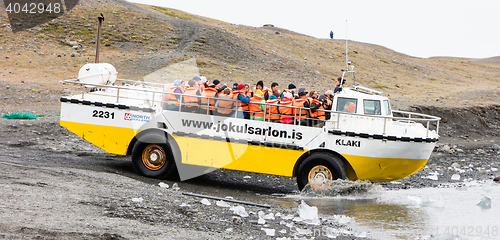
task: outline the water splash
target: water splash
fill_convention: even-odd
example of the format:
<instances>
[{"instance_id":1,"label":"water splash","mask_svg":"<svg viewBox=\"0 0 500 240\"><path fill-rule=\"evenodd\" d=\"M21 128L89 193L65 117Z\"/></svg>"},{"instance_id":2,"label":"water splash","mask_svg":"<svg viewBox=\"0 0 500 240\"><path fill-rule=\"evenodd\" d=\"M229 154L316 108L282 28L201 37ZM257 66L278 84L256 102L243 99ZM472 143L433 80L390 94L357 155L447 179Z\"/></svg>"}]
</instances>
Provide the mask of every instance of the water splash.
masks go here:
<instances>
[{"instance_id":1,"label":"water splash","mask_svg":"<svg viewBox=\"0 0 500 240\"><path fill-rule=\"evenodd\" d=\"M351 196L357 197L364 196L382 191L384 190L379 186L374 184L369 181L359 181L361 180L354 181L338 179L333 181L325 181L319 189L314 189L309 186L309 184L304 187L300 194L301 197L307 197L305 198L314 197L328 197L347 196Z\"/></svg>"}]
</instances>

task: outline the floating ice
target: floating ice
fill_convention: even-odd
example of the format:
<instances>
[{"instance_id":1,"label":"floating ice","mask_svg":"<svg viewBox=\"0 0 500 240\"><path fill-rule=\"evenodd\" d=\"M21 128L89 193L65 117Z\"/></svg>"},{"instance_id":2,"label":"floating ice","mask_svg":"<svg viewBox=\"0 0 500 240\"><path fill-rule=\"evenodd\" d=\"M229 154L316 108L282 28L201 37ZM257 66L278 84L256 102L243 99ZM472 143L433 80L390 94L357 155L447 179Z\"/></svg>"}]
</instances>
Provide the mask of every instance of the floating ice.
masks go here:
<instances>
[{"instance_id":1,"label":"floating ice","mask_svg":"<svg viewBox=\"0 0 500 240\"><path fill-rule=\"evenodd\" d=\"M208 199L204 199L200 201L201 203L208 206L211 205L210 201Z\"/></svg>"},{"instance_id":2,"label":"floating ice","mask_svg":"<svg viewBox=\"0 0 500 240\"><path fill-rule=\"evenodd\" d=\"M318 225L320 222L318 216L318 211L317 207L312 206L312 207L308 205L302 200L301 203L298 208L299 216L306 222L310 224L313 224Z\"/></svg>"},{"instance_id":3,"label":"floating ice","mask_svg":"<svg viewBox=\"0 0 500 240\"><path fill-rule=\"evenodd\" d=\"M233 232L233 228L228 228L227 227L226 232Z\"/></svg>"},{"instance_id":4,"label":"floating ice","mask_svg":"<svg viewBox=\"0 0 500 240\"><path fill-rule=\"evenodd\" d=\"M483 209L490 209L491 207L491 199L483 195L483 197L479 203L477 205L481 207Z\"/></svg>"},{"instance_id":5,"label":"floating ice","mask_svg":"<svg viewBox=\"0 0 500 240\"><path fill-rule=\"evenodd\" d=\"M172 189L175 190L180 190L180 188L179 188L177 183L175 183L172 185Z\"/></svg>"},{"instance_id":6,"label":"floating ice","mask_svg":"<svg viewBox=\"0 0 500 240\"><path fill-rule=\"evenodd\" d=\"M169 187L169 185L162 182L161 181L158 185L162 188L164 188L168 189Z\"/></svg>"},{"instance_id":7,"label":"floating ice","mask_svg":"<svg viewBox=\"0 0 500 240\"><path fill-rule=\"evenodd\" d=\"M236 214L240 216L241 217L249 217L249 214L248 214L243 206L233 206L235 207L231 207L230 210L232 210L234 214Z\"/></svg>"},{"instance_id":8,"label":"floating ice","mask_svg":"<svg viewBox=\"0 0 500 240\"><path fill-rule=\"evenodd\" d=\"M498 168L493 167L492 166L491 171L495 172L498 171Z\"/></svg>"},{"instance_id":9,"label":"floating ice","mask_svg":"<svg viewBox=\"0 0 500 240\"><path fill-rule=\"evenodd\" d=\"M287 233L287 230L285 229L283 229L279 231L280 233L285 234Z\"/></svg>"},{"instance_id":10,"label":"floating ice","mask_svg":"<svg viewBox=\"0 0 500 240\"><path fill-rule=\"evenodd\" d=\"M294 216L290 214L291 215L282 215L281 218L285 220L289 220L293 219Z\"/></svg>"},{"instance_id":11,"label":"floating ice","mask_svg":"<svg viewBox=\"0 0 500 240\"><path fill-rule=\"evenodd\" d=\"M258 224L264 225L266 222L263 218L259 218L258 220Z\"/></svg>"},{"instance_id":12,"label":"floating ice","mask_svg":"<svg viewBox=\"0 0 500 240\"><path fill-rule=\"evenodd\" d=\"M460 175L458 174L454 174L451 176L451 180L459 181L460 179Z\"/></svg>"},{"instance_id":13,"label":"floating ice","mask_svg":"<svg viewBox=\"0 0 500 240\"><path fill-rule=\"evenodd\" d=\"M273 229L261 228L261 230L265 231L267 236L275 236L275 229Z\"/></svg>"},{"instance_id":14,"label":"floating ice","mask_svg":"<svg viewBox=\"0 0 500 240\"><path fill-rule=\"evenodd\" d=\"M425 207L442 208L444 208L445 202L444 204L444 200L441 196L439 199L434 199L430 198L425 201L422 201L420 205L420 206Z\"/></svg>"},{"instance_id":15,"label":"floating ice","mask_svg":"<svg viewBox=\"0 0 500 240\"><path fill-rule=\"evenodd\" d=\"M352 218L344 215L335 215L334 218L339 224L347 224L351 222L352 220Z\"/></svg>"},{"instance_id":16,"label":"floating ice","mask_svg":"<svg viewBox=\"0 0 500 240\"><path fill-rule=\"evenodd\" d=\"M230 206L227 202L220 200L221 201L216 201L216 205L220 207L230 207Z\"/></svg>"},{"instance_id":17,"label":"floating ice","mask_svg":"<svg viewBox=\"0 0 500 240\"><path fill-rule=\"evenodd\" d=\"M185 204L187 203L183 203L179 206L182 207L188 207L191 205Z\"/></svg>"},{"instance_id":18,"label":"floating ice","mask_svg":"<svg viewBox=\"0 0 500 240\"><path fill-rule=\"evenodd\" d=\"M143 200L143 198L132 198L132 201L135 202L142 202Z\"/></svg>"}]
</instances>

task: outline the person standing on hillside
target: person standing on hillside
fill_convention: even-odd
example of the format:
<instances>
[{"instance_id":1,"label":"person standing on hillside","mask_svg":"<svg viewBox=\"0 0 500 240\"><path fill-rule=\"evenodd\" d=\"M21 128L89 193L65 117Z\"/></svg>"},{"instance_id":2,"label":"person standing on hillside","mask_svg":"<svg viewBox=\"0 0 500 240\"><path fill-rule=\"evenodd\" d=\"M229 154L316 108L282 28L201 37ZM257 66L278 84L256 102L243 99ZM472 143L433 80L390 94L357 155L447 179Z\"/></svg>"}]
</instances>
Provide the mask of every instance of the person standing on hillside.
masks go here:
<instances>
[{"instance_id":1,"label":"person standing on hillside","mask_svg":"<svg viewBox=\"0 0 500 240\"><path fill-rule=\"evenodd\" d=\"M334 35L333 31L330 31L330 37L332 40Z\"/></svg>"}]
</instances>

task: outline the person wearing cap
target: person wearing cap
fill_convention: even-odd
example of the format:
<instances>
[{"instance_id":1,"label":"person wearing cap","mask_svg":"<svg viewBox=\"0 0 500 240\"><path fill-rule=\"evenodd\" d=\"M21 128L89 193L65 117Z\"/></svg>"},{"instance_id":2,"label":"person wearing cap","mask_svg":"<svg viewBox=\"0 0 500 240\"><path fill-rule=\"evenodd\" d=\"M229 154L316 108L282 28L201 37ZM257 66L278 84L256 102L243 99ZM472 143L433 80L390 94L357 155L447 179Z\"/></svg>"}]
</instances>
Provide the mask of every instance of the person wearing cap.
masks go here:
<instances>
[{"instance_id":1,"label":"person wearing cap","mask_svg":"<svg viewBox=\"0 0 500 240\"><path fill-rule=\"evenodd\" d=\"M288 89L284 89L281 96L281 98L282 100L284 96L283 93L286 92L290 93L292 94L292 98L294 98L295 93L296 89L296 86L293 84L289 84L288 87Z\"/></svg>"},{"instance_id":2,"label":"person wearing cap","mask_svg":"<svg viewBox=\"0 0 500 240\"><path fill-rule=\"evenodd\" d=\"M298 98L293 101L293 106L298 108L294 109L295 113L295 118L298 124L303 125L307 125L307 121L308 113L309 103L307 100L307 92L306 92L304 87L300 87L299 90L298 94Z\"/></svg>"},{"instance_id":3,"label":"person wearing cap","mask_svg":"<svg viewBox=\"0 0 500 240\"><path fill-rule=\"evenodd\" d=\"M250 116L248 110L249 110L248 103L250 102L250 98L245 90L245 85L243 84L239 84L235 93L234 91L233 98L234 98L239 101L238 102L238 111L236 112L234 117L238 118L242 118L249 119Z\"/></svg>"},{"instance_id":4,"label":"person wearing cap","mask_svg":"<svg viewBox=\"0 0 500 240\"><path fill-rule=\"evenodd\" d=\"M331 112L334 95L333 97L333 91L331 90L327 90L324 95L321 95L318 100L323 103L323 108L328 111L325 112L325 119L328 120L331 118Z\"/></svg>"},{"instance_id":5,"label":"person wearing cap","mask_svg":"<svg viewBox=\"0 0 500 240\"><path fill-rule=\"evenodd\" d=\"M318 124L324 123L325 117L325 112L322 104L318 99L318 95L316 91L311 91L308 96L308 101L310 109L309 112L309 116L310 116L308 124L310 126L314 126Z\"/></svg>"},{"instance_id":6,"label":"person wearing cap","mask_svg":"<svg viewBox=\"0 0 500 240\"><path fill-rule=\"evenodd\" d=\"M238 86L239 84L238 83L234 83L232 87L232 91L235 92L239 91L238 90Z\"/></svg>"},{"instance_id":7,"label":"person wearing cap","mask_svg":"<svg viewBox=\"0 0 500 240\"><path fill-rule=\"evenodd\" d=\"M280 118L280 122L283 123L288 124L293 123L294 111L295 113L294 108L285 106L293 106L293 95L289 92L284 91L282 94L283 97L279 105Z\"/></svg>"},{"instance_id":8,"label":"person wearing cap","mask_svg":"<svg viewBox=\"0 0 500 240\"><path fill-rule=\"evenodd\" d=\"M203 90L208 87L209 87L207 78L203 76L201 76L200 79L201 79L200 81L200 85Z\"/></svg>"},{"instance_id":9,"label":"person wearing cap","mask_svg":"<svg viewBox=\"0 0 500 240\"><path fill-rule=\"evenodd\" d=\"M166 104L165 102L163 104L164 109L165 107L169 110L171 110L175 111L179 110L179 105L181 96L184 92L184 81L180 80L176 80L171 88L169 92L175 94L168 94L166 100ZM165 101L164 97L162 101ZM165 88L164 91L166 90Z\"/></svg>"}]
</instances>

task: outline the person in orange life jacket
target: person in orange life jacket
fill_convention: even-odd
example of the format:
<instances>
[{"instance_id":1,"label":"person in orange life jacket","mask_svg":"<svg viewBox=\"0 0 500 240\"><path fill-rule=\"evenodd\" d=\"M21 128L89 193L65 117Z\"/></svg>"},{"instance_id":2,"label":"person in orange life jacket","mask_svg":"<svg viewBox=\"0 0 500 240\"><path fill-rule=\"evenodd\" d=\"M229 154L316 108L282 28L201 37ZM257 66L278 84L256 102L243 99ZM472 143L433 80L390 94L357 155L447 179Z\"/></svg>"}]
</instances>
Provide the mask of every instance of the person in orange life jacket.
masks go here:
<instances>
[{"instance_id":1,"label":"person in orange life jacket","mask_svg":"<svg viewBox=\"0 0 500 240\"><path fill-rule=\"evenodd\" d=\"M228 117L232 115L237 103L237 102L230 100L234 100L233 95L231 89L227 88L223 88L225 89L219 94L217 102L215 106L217 110L216 113L219 116L224 116ZM226 99L228 100L223 100Z\"/></svg>"},{"instance_id":2,"label":"person in orange life jacket","mask_svg":"<svg viewBox=\"0 0 500 240\"><path fill-rule=\"evenodd\" d=\"M330 111L325 112L325 120L329 120L331 117L331 112L332 106L334 96L333 95L333 91L331 90L327 90L324 95L321 95L318 100L323 103L323 108Z\"/></svg>"},{"instance_id":3,"label":"person in orange life jacket","mask_svg":"<svg viewBox=\"0 0 500 240\"><path fill-rule=\"evenodd\" d=\"M269 100L270 96L271 95L275 93L273 92L279 92L279 87L278 83L274 82L271 84L271 88L270 92L269 90L264 93L264 100Z\"/></svg>"},{"instance_id":4,"label":"person in orange life jacket","mask_svg":"<svg viewBox=\"0 0 500 240\"><path fill-rule=\"evenodd\" d=\"M265 99L264 101L262 97L263 94L261 90L257 89L254 94L254 95L250 100L249 107L251 118L249 119L260 121L264 121L264 118L265 104L257 104L254 102L265 103Z\"/></svg>"},{"instance_id":5,"label":"person in orange life jacket","mask_svg":"<svg viewBox=\"0 0 500 240\"><path fill-rule=\"evenodd\" d=\"M207 79L205 78L207 77L201 76L200 79L201 79L200 81L200 85L203 90L208 87L209 87L209 84Z\"/></svg>"},{"instance_id":6,"label":"person in orange life jacket","mask_svg":"<svg viewBox=\"0 0 500 240\"><path fill-rule=\"evenodd\" d=\"M300 107L304 107L302 108L308 109L310 108L310 104L307 97L308 92L306 92L306 88L304 87L300 87L298 91L298 99L295 100L295 106ZM302 109L297 109L297 120L300 125L308 126L308 112L310 111L305 111ZM298 114L299 112L300 110L300 115Z\"/></svg>"},{"instance_id":7,"label":"person in orange life jacket","mask_svg":"<svg viewBox=\"0 0 500 240\"><path fill-rule=\"evenodd\" d=\"M183 96L183 106L182 111L188 112L199 113L199 110L200 100L198 97L190 96L185 96L188 95L196 95L201 96L201 89L196 86L196 80L193 79L188 82L189 87L186 90Z\"/></svg>"},{"instance_id":8,"label":"person in orange life jacket","mask_svg":"<svg viewBox=\"0 0 500 240\"><path fill-rule=\"evenodd\" d=\"M238 107L237 116L235 111L235 117L249 119L248 104L250 102L250 98L245 90L245 85L241 84L239 84L237 90L238 88L238 91L233 93L233 98L236 94L236 98L238 101Z\"/></svg>"},{"instance_id":9,"label":"person in orange life jacket","mask_svg":"<svg viewBox=\"0 0 500 240\"><path fill-rule=\"evenodd\" d=\"M281 115L280 118L281 118L280 121L282 123L289 124L293 122L294 110L293 108L288 108L283 106L292 106L293 102L292 103L293 97L294 96L290 93L288 92L284 92L281 94L283 97L282 101L281 99L279 110Z\"/></svg>"},{"instance_id":10,"label":"person in orange life jacket","mask_svg":"<svg viewBox=\"0 0 500 240\"><path fill-rule=\"evenodd\" d=\"M292 94L292 100L295 96L296 86L293 84L289 84L288 87L288 89L286 89L282 92L281 97L282 100L284 96L283 94L284 92L288 92Z\"/></svg>"},{"instance_id":11,"label":"person in orange life jacket","mask_svg":"<svg viewBox=\"0 0 500 240\"><path fill-rule=\"evenodd\" d=\"M183 88L185 83L181 80L177 80L173 82L175 83L171 89L171 90L172 93L176 93L176 95L172 94L169 94L168 97L168 102L167 109L170 110L178 111L179 110L179 106L181 95L179 95L184 93L184 89Z\"/></svg>"},{"instance_id":12,"label":"person in orange life jacket","mask_svg":"<svg viewBox=\"0 0 500 240\"><path fill-rule=\"evenodd\" d=\"M340 91L342 91L342 85L345 84L345 79L343 80L342 81L342 77L338 77L336 81L336 86L334 90L334 93L336 93Z\"/></svg>"},{"instance_id":13,"label":"person in orange life jacket","mask_svg":"<svg viewBox=\"0 0 500 240\"><path fill-rule=\"evenodd\" d=\"M215 104L215 99L209 99L212 98L216 98L220 92L224 90L227 87L220 88L220 81L216 79L213 82L213 84L205 88L205 89L201 95L208 98L200 98L200 108L202 109L201 113L206 113L208 106L209 108L209 114L213 116L213 112Z\"/></svg>"},{"instance_id":14,"label":"person in orange life jacket","mask_svg":"<svg viewBox=\"0 0 500 240\"><path fill-rule=\"evenodd\" d=\"M273 106L279 104L279 98L280 94L277 90L275 93L270 95L268 100L265 102L269 104L274 104L272 105L267 105L267 115L265 118L272 122L280 122L280 118L279 113L278 106Z\"/></svg>"},{"instance_id":15,"label":"person in orange life jacket","mask_svg":"<svg viewBox=\"0 0 500 240\"><path fill-rule=\"evenodd\" d=\"M309 94L308 99L310 111L309 110L309 115L310 117L308 123L309 126L313 126L319 123L318 119L324 120L324 112L322 111L316 111L318 110L322 110L322 106L321 102L317 100L318 96L317 92L312 90Z\"/></svg>"}]
</instances>

